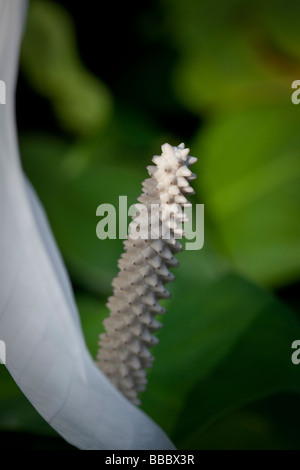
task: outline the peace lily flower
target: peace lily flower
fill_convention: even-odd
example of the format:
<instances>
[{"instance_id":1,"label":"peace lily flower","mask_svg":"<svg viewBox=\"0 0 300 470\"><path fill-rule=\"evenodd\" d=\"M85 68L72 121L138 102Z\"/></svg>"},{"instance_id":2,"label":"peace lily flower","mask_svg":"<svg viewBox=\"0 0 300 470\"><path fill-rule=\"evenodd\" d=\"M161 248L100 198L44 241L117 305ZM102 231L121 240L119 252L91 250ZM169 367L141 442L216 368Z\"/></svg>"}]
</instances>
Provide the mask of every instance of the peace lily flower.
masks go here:
<instances>
[{"instance_id":1,"label":"peace lily flower","mask_svg":"<svg viewBox=\"0 0 300 470\"><path fill-rule=\"evenodd\" d=\"M140 405L138 394L146 388L147 381L145 369L152 367L153 358L149 348L158 343L158 338L152 334L163 326L155 319L155 315L165 313L165 309L159 303L160 299L169 298L171 293L164 286L175 279L169 268L178 266L178 262L174 255L183 249L178 239L185 235L181 223L189 221L183 209L191 205L184 196L195 193L189 182L197 177L189 168L198 159L189 155L190 149L184 147L184 142L175 148L166 143L162 147L162 154L151 159L156 166L147 166L150 177L142 183L143 191L135 206L137 210L129 227L129 235L124 243L125 249L118 264L120 269L117 277L113 280L114 294L109 299L110 316L104 321L106 332L100 335L100 349L97 357L99 366L115 386L134 404Z\"/></svg>"},{"instance_id":2,"label":"peace lily flower","mask_svg":"<svg viewBox=\"0 0 300 470\"><path fill-rule=\"evenodd\" d=\"M116 389L96 366L87 349L83 336L79 318L68 277L42 208L34 191L24 176L20 163L14 112L14 97L19 49L26 6L26 0L0 0L0 79L6 83L6 104L0 104L0 217L1 221L0 240L0 339L6 343L7 353L7 367L16 383L44 419L67 441L81 449L174 449L173 445L161 429L139 409L134 406Z\"/></svg>"}]
</instances>

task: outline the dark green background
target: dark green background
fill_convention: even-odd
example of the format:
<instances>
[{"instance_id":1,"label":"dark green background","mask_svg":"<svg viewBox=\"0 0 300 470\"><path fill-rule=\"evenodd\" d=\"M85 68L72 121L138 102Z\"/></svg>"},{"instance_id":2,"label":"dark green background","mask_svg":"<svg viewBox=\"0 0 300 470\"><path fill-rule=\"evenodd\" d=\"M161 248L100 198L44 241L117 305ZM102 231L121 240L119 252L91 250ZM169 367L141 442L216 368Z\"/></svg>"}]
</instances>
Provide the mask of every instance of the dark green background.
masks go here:
<instances>
[{"instance_id":1,"label":"dark green background","mask_svg":"<svg viewBox=\"0 0 300 470\"><path fill-rule=\"evenodd\" d=\"M119 240L98 240L96 236L96 207L103 202L117 204L119 195L127 195L131 205L141 191L141 183L147 176L145 167L164 142L176 145L184 141L199 162L193 167L199 178L193 183L196 193L191 202L205 203L205 244L203 250L182 252L179 256L180 268L175 270L176 280L170 287L172 298L165 304L168 311L163 319L164 327L158 334L160 342L153 352L156 358L147 389L141 396L142 408L164 428L179 449L300 449L300 367L291 363L291 343L300 337L300 326L298 293L300 270L299 178L300 107L291 103L292 82L300 78L300 3L295 1L197 0L162 0L142 2L138 5L125 2L101 5L100 9L90 2L32 0L21 55L21 67L17 95L17 115L23 166L44 204L73 283L87 343L94 358L103 319L109 314L105 305L122 247ZM2 366L0 372L0 443L8 448L68 448L67 444L46 425L15 385Z\"/></svg>"}]
</instances>

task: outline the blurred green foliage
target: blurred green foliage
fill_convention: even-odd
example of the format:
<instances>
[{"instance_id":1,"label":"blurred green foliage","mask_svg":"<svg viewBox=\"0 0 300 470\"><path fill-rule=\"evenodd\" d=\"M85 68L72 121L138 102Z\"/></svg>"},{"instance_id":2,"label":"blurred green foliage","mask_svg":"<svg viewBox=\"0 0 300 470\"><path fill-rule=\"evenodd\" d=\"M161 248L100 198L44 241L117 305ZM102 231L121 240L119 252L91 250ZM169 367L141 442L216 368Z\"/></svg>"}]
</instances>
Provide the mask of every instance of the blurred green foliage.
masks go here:
<instances>
[{"instance_id":1,"label":"blurred green foliage","mask_svg":"<svg viewBox=\"0 0 300 470\"><path fill-rule=\"evenodd\" d=\"M299 152L300 144L299 121L299 108L290 104L289 106L273 107L247 111L216 121L198 134L195 144L199 156L203 156L199 170L200 177L196 184L203 192L203 199L207 201L206 208L216 224L223 248L234 264L241 272L262 284L270 286L279 286L298 279L300 271L300 227L299 212L300 190L300 163Z\"/></svg>"},{"instance_id":2,"label":"blurred green foliage","mask_svg":"<svg viewBox=\"0 0 300 470\"><path fill-rule=\"evenodd\" d=\"M193 146L193 151L202 158L197 185L202 189L206 207L215 223L224 248L238 269L253 279L268 285L280 285L297 279L300 273L300 247L299 198L300 176L299 141L299 110L291 104L291 84L300 74L299 39L299 28L296 18L300 11L299 2L269 1L264 2L239 0L213 3L207 0L174 1L164 0L165 7L168 12L168 29L180 52L180 58L174 74L174 82L178 97L189 108L198 114L207 116L205 131L201 130Z\"/></svg>"},{"instance_id":3,"label":"blurred green foliage","mask_svg":"<svg viewBox=\"0 0 300 470\"><path fill-rule=\"evenodd\" d=\"M298 21L300 10L299 2L230 0L225 2L161 0L152 6L160 20L158 30L163 52L172 49L177 62L171 64L167 51L165 59L170 71L157 102L168 96L172 106L182 114L182 121L196 119L196 126L187 143L199 160L194 170L199 175L194 184L197 193L192 202L205 203L205 245L201 251L188 251L179 255L180 268L176 270L176 282L169 286L173 297L164 303L168 312L163 318L164 327L158 334L160 342L153 352L156 359L149 376L149 386L142 396L142 408L166 430L179 448L236 449L299 448L300 434L300 371L291 361L291 343L300 337L300 319L296 312L277 297L278 290L299 281L300 269L299 176L299 109L291 103L291 82L300 78L299 33ZM105 304L123 245L119 240L98 240L96 236L96 207L103 202L118 205L118 195L129 195L129 205L135 202L146 174L145 167L165 140L177 145L185 135L159 125L130 105L131 84L139 80L134 69L124 85L122 100L112 110L113 92L81 64L75 43L72 17L56 2L34 0L31 5L22 54L22 72L33 90L47 98L55 111L59 132L23 133L20 139L23 166L43 202L73 282L87 344L94 358L103 320L108 314ZM25 399L2 366L0 370L0 430L55 435ZM136 19L139 38L145 49L154 39L142 30L154 30L155 17L139 15ZM147 90L153 90L155 80L149 75L145 84ZM145 80L142 64L144 53L136 52L141 65L141 79ZM148 107L148 98L145 94L143 104Z\"/></svg>"},{"instance_id":4,"label":"blurred green foliage","mask_svg":"<svg viewBox=\"0 0 300 470\"><path fill-rule=\"evenodd\" d=\"M167 29L180 54L180 59L174 75L174 82L177 94L184 104L199 114L206 113L211 119L220 114L236 113L245 109L286 104L290 104L290 96L287 92L296 76L300 74L299 53L299 27L297 19L299 12L299 5L297 1L271 0L258 1L234 0L211 2L207 0L189 0L185 2L178 0L162 0L165 10Z\"/></svg>"},{"instance_id":5,"label":"blurred green foliage","mask_svg":"<svg viewBox=\"0 0 300 470\"><path fill-rule=\"evenodd\" d=\"M58 119L63 128L79 135L85 135L100 129L106 122L111 111L112 101L110 93L101 81L85 69L77 54L73 23L70 17L58 3L45 0L33 0L29 9L27 31L22 47L22 67L24 72L37 91L41 93L50 99Z\"/></svg>"}]
</instances>

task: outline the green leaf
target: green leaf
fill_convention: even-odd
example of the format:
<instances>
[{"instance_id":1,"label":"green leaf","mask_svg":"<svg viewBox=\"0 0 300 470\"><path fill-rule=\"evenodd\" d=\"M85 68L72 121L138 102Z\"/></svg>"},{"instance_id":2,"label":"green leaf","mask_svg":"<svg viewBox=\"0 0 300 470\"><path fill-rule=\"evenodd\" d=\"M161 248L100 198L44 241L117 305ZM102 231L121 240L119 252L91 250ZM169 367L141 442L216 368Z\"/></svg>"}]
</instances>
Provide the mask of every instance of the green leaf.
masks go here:
<instances>
[{"instance_id":1,"label":"green leaf","mask_svg":"<svg viewBox=\"0 0 300 470\"><path fill-rule=\"evenodd\" d=\"M300 69L298 44L300 36L297 20L300 13L300 4L292 1L289 7L283 0L252 1L240 0L225 1L219 0L214 2L193 0L186 1L163 0L168 35L177 48L179 57L174 77L174 84L178 97L189 109L200 115L216 113L225 114L268 105L285 104L290 101L291 82L299 76Z\"/></svg>"},{"instance_id":2,"label":"green leaf","mask_svg":"<svg viewBox=\"0 0 300 470\"><path fill-rule=\"evenodd\" d=\"M273 286L279 285L296 280L300 273L300 224L298 215L300 195L300 170L299 147L300 143L299 124L299 113L296 106L291 105L287 107L271 108L243 113L227 119L217 121L202 132L194 146L194 153L200 156L200 163L196 171L200 176L195 183L202 192L206 209L209 213L221 240L221 245L239 270L256 281Z\"/></svg>"},{"instance_id":3,"label":"green leaf","mask_svg":"<svg viewBox=\"0 0 300 470\"><path fill-rule=\"evenodd\" d=\"M105 203L113 204L119 215L119 195L128 196L128 207L136 202L137 198L141 191L141 183L147 175L144 165L136 165L135 161L129 163L128 159L124 160L114 158L114 154L104 162L97 155L102 155L103 149L98 143L84 145L80 143L72 147L58 139L40 136L21 138L21 151L25 170L43 203L60 248L65 259L74 281L89 291L106 295L111 292L110 282L117 272L117 261L123 249L122 241L117 239L98 240L96 233L96 227L101 218L96 216L96 210L99 205Z\"/></svg>"},{"instance_id":4,"label":"green leaf","mask_svg":"<svg viewBox=\"0 0 300 470\"><path fill-rule=\"evenodd\" d=\"M286 308L271 298L268 304L261 311L248 328L241 335L229 354L223 356L219 364L205 380L201 378L188 395L174 434L182 446L193 446L197 438L216 422L240 408L266 397L284 392L300 393L300 379L297 367L291 361L292 350L291 345L295 338L300 337L300 327L299 320Z\"/></svg>"},{"instance_id":5,"label":"green leaf","mask_svg":"<svg viewBox=\"0 0 300 470\"><path fill-rule=\"evenodd\" d=\"M164 327L159 333L160 344L153 350L156 360L149 376L149 386L142 399L143 409L162 425L173 438L176 445L189 445L189 436L197 432L199 428L203 431L208 424L237 408L279 391L300 391L300 377L291 361L291 344L300 334L300 322L287 308L261 289L236 275L227 274L208 282L198 283L196 275L193 282L190 278L187 282L178 275L176 292L173 291L173 299L168 306L168 312L165 318ZM198 255L200 269L203 250ZM195 441L191 440L193 446Z\"/></svg>"},{"instance_id":6,"label":"green leaf","mask_svg":"<svg viewBox=\"0 0 300 470\"><path fill-rule=\"evenodd\" d=\"M204 431L200 424L196 423L194 418L192 423L190 423L193 428L186 438L180 439L180 428L178 427L178 437L179 447L185 449L226 450L278 450L299 449L299 431L298 426L300 415L299 411L300 395L283 393L268 397L250 405L234 411L221 417L210 426L206 427Z\"/></svg>"},{"instance_id":7,"label":"green leaf","mask_svg":"<svg viewBox=\"0 0 300 470\"><path fill-rule=\"evenodd\" d=\"M104 327L102 323L105 318L109 315L109 311L104 302L95 297L85 294L79 294L75 296L78 309L80 313L81 321L83 332L87 345L92 356L95 360L98 350L99 334L104 332Z\"/></svg>"},{"instance_id":8,"label":"green leaf","mask_svg":"<svg viewBox=\"0 0 300 470\"><path fill-rule=\"evenodd\" d=\"M42 434L55 434L51 427L45 422L23 394L14 381L8 372L5 366L0 366L0 429L16 431L15 430L29 431Z\"/></svg>"}]
</instances>

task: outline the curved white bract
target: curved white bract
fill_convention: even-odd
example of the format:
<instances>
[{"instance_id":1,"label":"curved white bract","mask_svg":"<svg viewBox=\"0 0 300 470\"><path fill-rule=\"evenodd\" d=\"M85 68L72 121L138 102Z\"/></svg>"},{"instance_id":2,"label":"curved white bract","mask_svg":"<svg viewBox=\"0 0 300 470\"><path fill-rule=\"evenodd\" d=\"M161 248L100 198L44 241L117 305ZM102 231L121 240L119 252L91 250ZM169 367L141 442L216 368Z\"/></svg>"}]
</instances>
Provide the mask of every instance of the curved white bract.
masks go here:
<instances>
[{"instance_id":1,"label":"curved white bract","mask_svg":"<svg viewBox=\"0 0 300 470\"><path fill-rule=\"evenodd\" d=\"M107 304L110 310L110 316L103 322L107 332L100 335L100 349L98 355L98 365L116 387L135 405L139 405L138 393L145 390L147 381L145 369L150 368L154 359L149 350L159 340L152 334L163 326L155 319L155 315L166 313L159 303L159 299L168 298L170 293L165 289L165 284L175 279L169 268L179 265L173 254L183 249L177 238L183 237L182 222L188 221L182 209L189 205L185 195L194 193L189 183L195 176L188 167L198 159L189 156L189 149L185 149L184 144L174 147L165 143L162 147L162 155L153 157L154 166L148 166L150 177L143 182L143 192L136 207L137 211L130 225L128 238L124 243L126 249L118 264L120 271L112 283L114 291Z\"/></svg>"},{"instance_id":2,"label":"curved white bract","mask_svg":"<svg viewBox=\"0 0 300 470\"><path fill-rule=\"evenodd\" d=\"M17 384L45 420L70 443L82 449L172 449L173 445L160 428L148 417L129 403L111 384L94 363L85 345L78 315L69 281L59 253L42 209L31 187L27 184L20 166L14 120L13 102L17 63L24 11L25 0L0 0L0 78L7 82L7 105L0 105L0 218L1 222L0 239L0 339L5 342L7 367Z\"/></svg>"}]
</instances>

